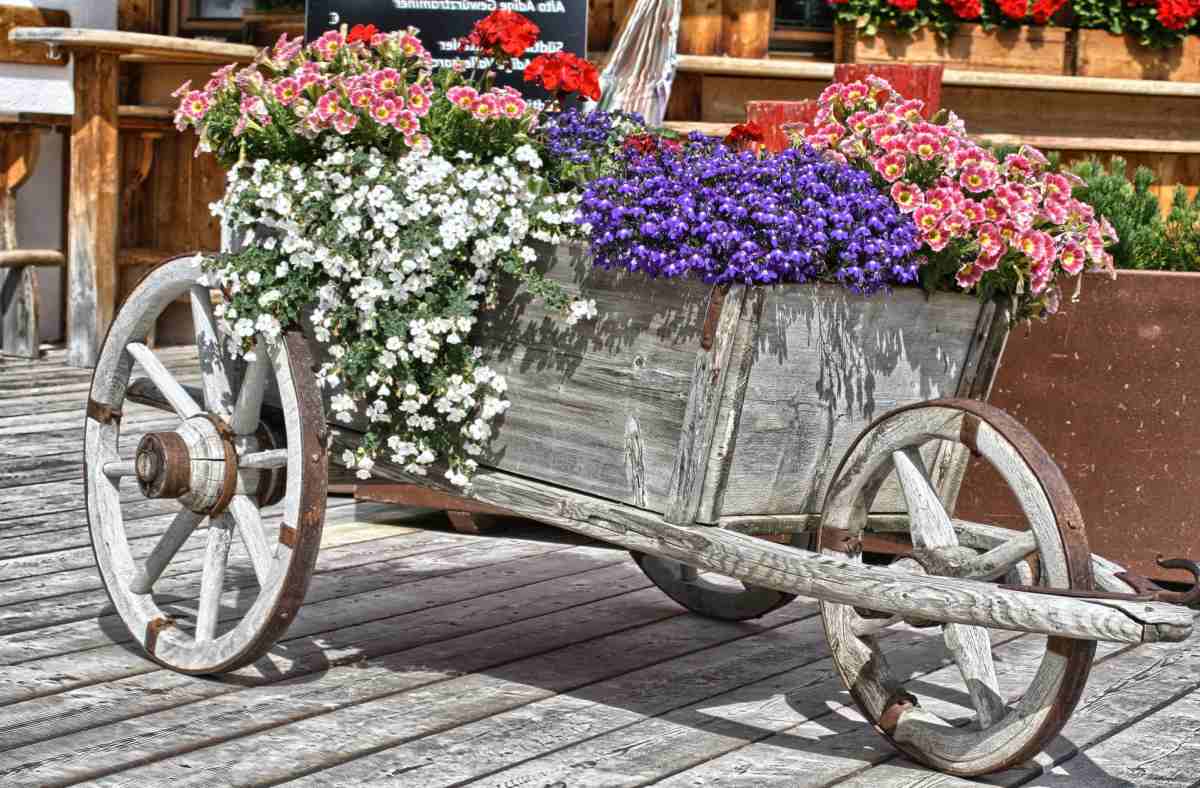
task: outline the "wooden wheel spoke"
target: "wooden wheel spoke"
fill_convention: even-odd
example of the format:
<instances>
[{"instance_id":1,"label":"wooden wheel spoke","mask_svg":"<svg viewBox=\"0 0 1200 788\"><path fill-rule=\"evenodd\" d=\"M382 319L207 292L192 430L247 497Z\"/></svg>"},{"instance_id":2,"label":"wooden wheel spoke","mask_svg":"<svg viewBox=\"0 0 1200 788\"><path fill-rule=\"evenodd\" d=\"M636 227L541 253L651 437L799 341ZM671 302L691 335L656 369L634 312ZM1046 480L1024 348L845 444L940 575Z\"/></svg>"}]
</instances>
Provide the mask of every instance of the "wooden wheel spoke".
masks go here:
<instances>
[{"instance_id":1,"label":"wooden wheel spoke","mask_svg":"<svg viewBox=\"0 0 1200 788\"><path fill-rule=\"evenodd\" d=\"M910 518L910 532L914 548L923 549L957 546L958 540L951 520L933 486L918 450L913 447L892 453L892 459L906 502Z\"/></svg>"},{"instance_id":2,"label":"wooden wheel spoke","mask_svg":"<svg viewBox=\"0 0 1200 788\"><path fill-rule=\"evenodd\" d=\"M202 521L204 516L186 509L178 512L171 524L147 557L144 563L136 572L130 584L131 592L138 594L146 594L151 592L153 586L172 559Z\"/></svg>"},{"instance_id":3,"label":"wooden wheel spoke","mask_svg":"<svg viewBox=\"0 0 1200 788\"><path fill-rule=\"evenodd\" d=\"M133 342L127 345L126 349L130 354L145 370L161 394L170 404L173 410L182 418L186 419L201 414L202 410L182 386L160 361L155 353L142 343Z\"/></svg>"},{"instance_id":4,"label":"wooden wheel spoke","mask_svg":"<svg viewBox=\"0 0 1200 788\"><path fill-rule=\"evenodd\" d=\"M210 291L207 286L195 285L190 290L191 311L196 332L205 403L208 410L226 418L233 412L234 400L223 351L212 308Z\"/></svg>"},{"instance_id":5,"label":"wooden wheel spoke","mask_svg":"<svg viewBox=\"0 0 1200 788\"><path fill-rule=\"evenodd\" d=\"M249 497L244 495L237 495L230 501L229 510L235 521L242 540L250 557L260 588L266 588L274 559L265 535L259 510Z\"/></svg>"},{"instance_id":6,"label":"wooden wheel spoke","mask_svg":"<svg viewBox=\"0 0 1200 788\"><path fill-rule=\"evenodd\" d=\"M241 435L252 433L257 429L261 416L261 411L270 365L269 355L261 341L256 350L254 360L249 363L241 385L231 419L231 427L236 434Z\"/></svg>"},{"instance_id":7,"label":"wooden wheel spoke","mask_svg":"<svg viewBox=\"0 0 1200 788\"><path fill-rule=\"evenodd\" d=\"M1005 702L1001 695L992 655L990 638L987 630L981 627L952 624L946 624L943 628L944 640L965 682L979 721L980 729L986 729L1002 719L1006 712Z\"/></svg>"},{"instance_id":8,"label":"wooden wheel spoke","mask_svg":"<svg viewBox=\"0 0 1200 788\"><path fill-rule=\"evenodd\" d=\"M213 521L210 526L201 579L201 585L195 632L196 643L211 641L215 635L219 618L220 600L223 589L234 522L232 516L226 513Z\"/></svg>"},{"instance_id":9,"label":"wooden wheel spoke","mask_svg":"<svg viewBox=\"0 0 1200 788\"><path fill-rule=\"evenodd\" d=\"M239 459L239 467L245 469L272 469L287 466L288 454L287 449L276 449L246 454Z\"/></svg>"},{"instance_id":10,"label":"wooden wheel spoke","mask_svg":"<svg viewBox=\"0 0 1200 788\"><path fill-rule=\"evenodd\" d=\"M962 577L978 580L991 580L1004 576L1015 566L1037 552L1038 546L1035 534L1031 531L1015 532L1013 538L979 555L962 566Z\"/></svg>"}]
</instances>

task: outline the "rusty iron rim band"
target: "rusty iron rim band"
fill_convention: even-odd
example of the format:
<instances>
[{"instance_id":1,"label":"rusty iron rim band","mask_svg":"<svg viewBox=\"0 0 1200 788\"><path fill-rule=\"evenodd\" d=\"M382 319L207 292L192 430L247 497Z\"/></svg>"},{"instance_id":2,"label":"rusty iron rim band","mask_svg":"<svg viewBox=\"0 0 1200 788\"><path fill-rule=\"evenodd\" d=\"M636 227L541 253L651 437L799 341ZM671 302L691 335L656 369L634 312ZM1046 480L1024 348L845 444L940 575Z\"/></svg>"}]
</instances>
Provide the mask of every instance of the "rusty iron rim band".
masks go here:
<instances>
[{"instance_id":1,"label":"rusty iron rim band","mask_svg":"<svg viewBox=\"0 0 1200 788\"><path fill-rule=\"evenodd\" d=\"M1067 580L1073 589L1094 589L1090 550L1087 544L1081 512L1061 471L1033 435L1011 416L998 408L979 401L959 398L946 398L916 403L893 410L876 419L863 430L846 452L832 478L840 478L847 462L865 436L900 413L927 408L947 408L964 414L964 428L968 430L969 450L975 445L979 422L986 423L1012 446L1038 479L1054 514L1067 565ZM1057 735L1068 720L1083 693L1089 668L1096 652L1096 641L1048 636L1046 649L1067 661L1051 710L1028 744L995 769L1010 768L1031 758L1041 750L1042 744ZM897 741L892 734L884 731L884 735L895 748L921 763L927 763L919 751ZM859 708L869 717L868 708L856 686L842 678ZM968 771L940 768L948 773L970 775ZM965 424L968 419L975 421L969 428Z\"/></svg>"},{"instance_id":2,"label":"rusty iron rim band","mask_svg":"<svg viewBox=\"0 0 1200 788\"><path fill-rule=\"evenodd\" d=\"M105 425L113 423L119 424L123 416L122 411L112 406L97 402L89 397L86 408L86 417L99 423Z\"/></svg>"},{"instance_id":3,"label":"rusty iron rim band","mask_svg":"<svg viewBox=\"0 0 1200 788\"><path fill-rule=\"evenodd\" d=\"M706 351L712 350L723 307L730 285L720 285L714 287L710 295L701 337L701 348Z\"/></svg>"}]
</instances>

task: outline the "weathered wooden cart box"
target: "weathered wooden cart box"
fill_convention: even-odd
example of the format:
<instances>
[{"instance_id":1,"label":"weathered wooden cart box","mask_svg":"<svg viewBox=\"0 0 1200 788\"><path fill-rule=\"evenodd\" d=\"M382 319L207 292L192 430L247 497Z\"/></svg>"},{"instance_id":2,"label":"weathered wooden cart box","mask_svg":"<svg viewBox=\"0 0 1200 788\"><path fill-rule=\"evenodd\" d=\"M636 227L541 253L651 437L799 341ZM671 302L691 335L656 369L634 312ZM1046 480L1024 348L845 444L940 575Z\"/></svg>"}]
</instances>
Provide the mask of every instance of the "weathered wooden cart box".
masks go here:
<instances>
[{"instance_id":1,"label":"weathered wooden cart box","mask_svg":"<svg viewBox=\"0 0 1200 788\"><path fill-rule=\"evenodd\" d=\"M971 396L985 393L1008 327L1000 310L971 296L903 288L868 298L831 283L721 290L694 280L651 280L644 275L593 268L583 246L560 246L544 254L545 274L572 292L596 301L598 318L571 327L518 289L507 289L473 335L492 367L507 377L512 405L497 429L486 466L659 513L673 521L713 524L729 517L819 515L837 462L869 422L898 407L943 396ZM929 458L926 463L950 495L962 457ZM900 490L890 481L875 500L877 512L904 512Z\"/></svg>"}]
</instances>

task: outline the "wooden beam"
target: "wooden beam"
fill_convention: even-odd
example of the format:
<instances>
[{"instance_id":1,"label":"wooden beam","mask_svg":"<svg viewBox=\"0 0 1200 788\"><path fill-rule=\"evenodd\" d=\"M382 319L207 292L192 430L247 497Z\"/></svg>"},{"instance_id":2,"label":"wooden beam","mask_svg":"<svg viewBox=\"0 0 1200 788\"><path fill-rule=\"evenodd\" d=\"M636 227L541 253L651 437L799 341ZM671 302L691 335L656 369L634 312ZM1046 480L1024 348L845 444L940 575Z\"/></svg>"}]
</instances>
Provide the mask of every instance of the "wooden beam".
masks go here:
<instances>
[{"instance_id":1,"label":"wooden beam","mask_svg":"<svg viewBox=\"0 0 1200 788\"><path fill-rule=\"evenodd\" d=\"M1147 96L1167 96L1200 99L1200 83L1185 83L1162 81L1017 74L997 72L945 70L942 83L946 86L1009 89ZM683 54L678 58L678 71L682 73L783 79L832 80L834 76L834 64L786 60L774 60Z\"/></svg>"},{"instance_id":2,"label":"wooden beam","mask_svg":"<svg viewBox=\"0 0 1200 788\"><path fill-rule=\"evenodd\" d=\"M116 272L119 172L117 79L119 62L116 53L79 51L75 56L75 89L76 109L72 124L70 192L68 196L69 228L67 338L68 352L67 363L76 366L92 366L98 356L99 345L114 315L116 304Z\"/></svg>"},{"instance_id":3,"label":"wooden beam","mask_svg":"<svg viewBox=\"0 0 1200 788\"><path fill-rule=\"evenodd\" d=\"M168 55L186 59L203 59L221 62L252 62L260 50L252 46L138 33L80 28L48 28L16 27L9 34L10 41L24 43L39 43L79 52L105 52L123 55L160 56Z\"/></svg>"},{"instance_id":4,"label":"wooden beam","mask_svg":"<svg viewBox=\"0 0 1200 788\"><path fill-rule=\"evenodd\" d=\"M43 48L9 40L7 33L16 27L29 27L33 29L40 29L52 26L64 28L70 25L70 16L66 11L0 5L0 62L49 66L64 67L68 64L66 58L54 58Z\"/></svg>"},{"instance_id":5,"label":"wooden beam","mask_svg":"<svg viewBox=\"0 0 1200 788\"><path fill-rule=\"evenodd\" d=\"M65 265L65 256L60 250L40 249L30 249L28 250L0 250L0 269L16 268L25 266L44 267L61 267Z\"/></svg>"}]
</instances>

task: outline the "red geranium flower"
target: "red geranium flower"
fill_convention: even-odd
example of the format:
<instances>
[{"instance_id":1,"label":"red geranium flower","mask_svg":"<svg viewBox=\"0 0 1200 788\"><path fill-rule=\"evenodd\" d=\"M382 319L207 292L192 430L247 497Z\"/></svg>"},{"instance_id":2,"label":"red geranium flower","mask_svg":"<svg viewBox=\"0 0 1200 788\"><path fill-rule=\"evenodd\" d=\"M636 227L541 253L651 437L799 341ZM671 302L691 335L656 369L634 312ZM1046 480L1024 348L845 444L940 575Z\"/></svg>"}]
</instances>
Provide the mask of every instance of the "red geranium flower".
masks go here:
<instances>
[{"instance_id":1,"label":"red geranium flower","mask_svg":"<svg viewBox=\"0 0 1200 788\"><path fill-rule=\"evenodd\" d=\"M359 42L369 43L380 32L374 24L364 25L359 24L354 26L351 30L347 40L348 43L353 44Z\"/></svg>"},{"instance_id":2,"label":"red geranium flower","mask_svg":"<svg viewBox=\"0 0 1200 788\"><path fill-rule=\"evenodd\" d=\"M626 138L624 144L625 148L641 154L648 154L656 152L658 147L655 137L649 134L633 134Z\"/></svg>"},{"instance_id":3,"label":"red geranium flower","mask_svg":"<svg viewBox=\"0 0 1200 788\"><path fill-rule=\"evenodd\" d=\"M537 25L522 14L509 10L496 10L478 22L463 42L469 45L474 45L498 59L505 57L521 57L537 41L540 31Z\"/></svg>"},{"instance_id":4,"label":"red geranium flower","mask_svg":"<svg viewBox=\"0 0 1200 788\"><path fill-rule=\"evenodd\" d=\"M918 4L918 0L888 0L889 4L901 11L908 12L915 10Z\"/></svg>"},{"instance_id":5,"label":"red geranium flower","mask_svg":"<svg viewBox=\"0 0 1200 788\"><path fill-rule=\"evenodd\" d=\"M998 0L998 4L1002 12L1006 16L1015 20L1020 20L1024 19L1028 12L1029 0Z\"/></svg>"},{"instance_id":6,"label":"red geranium flower","mask_svg":"<svg viewBox=\"0 0 1200 788\"><path fill-rule=\"evenodd\" d=\"M746 142L757 143L762 143L765 137L763 129L756 122L750 122L743 124L738 124L734 126L724 140L727 145L735 145Z\"/></svg>"},{"instance_id":7,"label":"red geranium flower","mask_svg":"<svg viewBox=\"0 0 1200 788\"><path fill-rule=\"evenodd\" d=\"M982 13L982 7L981 0L948 0L948 4L957 17L964 20L973 20L979 18Z\"/></svg>"},{"instance_id":8,"label":"red geranium flower","mask_svg":"<svg viewBox=\"0 0 1200 788\"><path fill-rule=\"evenodd\" d=\"M1200 14L1200 0L1158 0L1158 4L1156 16L1159 22L1166 28L1170 30L1179 30L1185 28L1194 17Z\"/></svg>"},{"instance_id":9,"label":"red geranium flower","mask_svg":"<svg viewBox=\"0 0 1200 788\"><path fill-rule=\"evenodd\" d=\"M1064 6L1067 0L1034 0L1033 6L1031 11L1032 19L1037 24L1046 24L1055 13Z\"/></svg>"},{"instance_id":10,"label":"red geranium flower","mask_svg":"<svg viewBox=\"0 0 1200 788\"><path fill-rule=\"evenodd\" d=\"M547 91L558 94L562 97L568 94L577 92L594 101L600 100L601 92L599 81L599 72L590 62L569 52L555 52L557 53L539 55L530 62L524 73L524 81L538 83Z\"/></svg>"}]
</instances>

